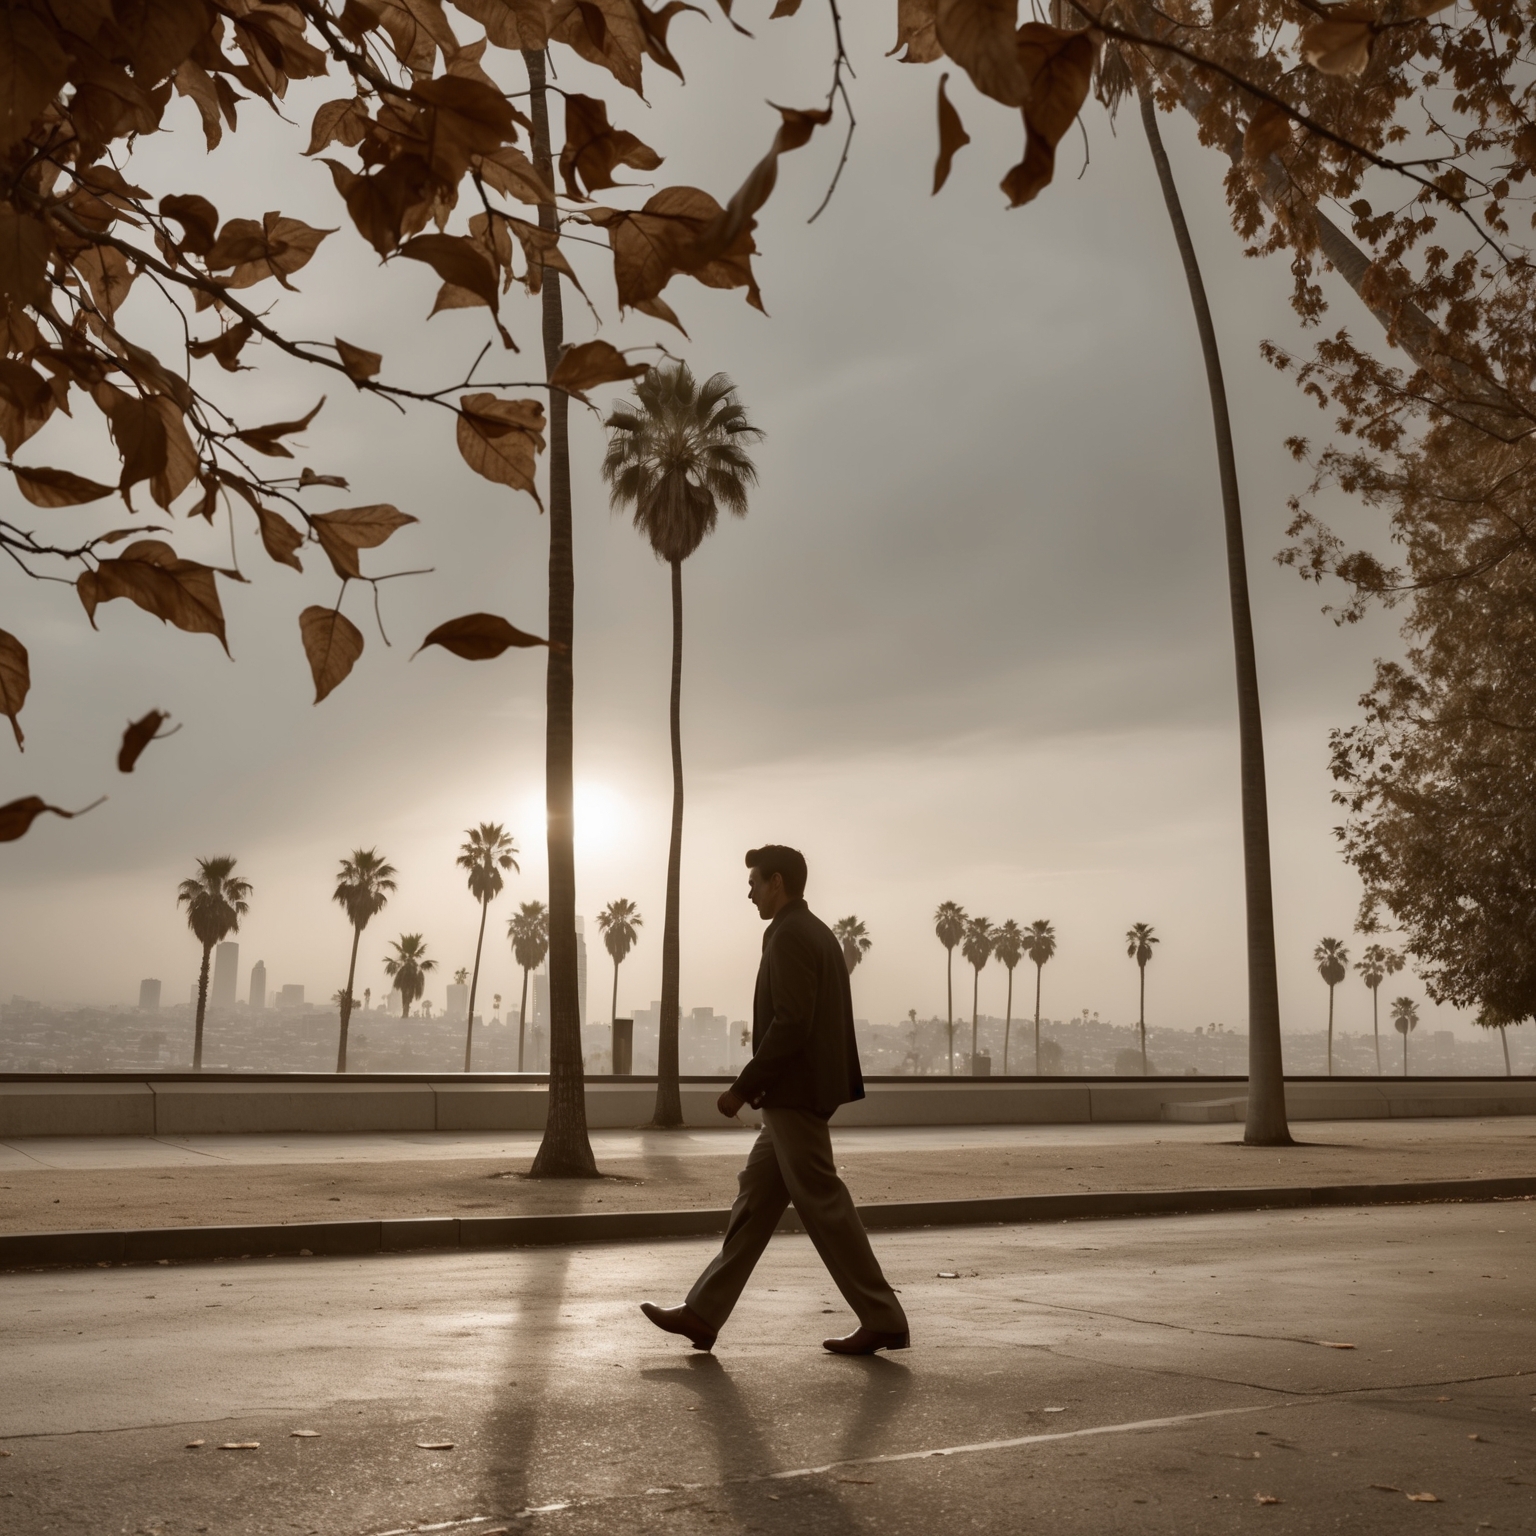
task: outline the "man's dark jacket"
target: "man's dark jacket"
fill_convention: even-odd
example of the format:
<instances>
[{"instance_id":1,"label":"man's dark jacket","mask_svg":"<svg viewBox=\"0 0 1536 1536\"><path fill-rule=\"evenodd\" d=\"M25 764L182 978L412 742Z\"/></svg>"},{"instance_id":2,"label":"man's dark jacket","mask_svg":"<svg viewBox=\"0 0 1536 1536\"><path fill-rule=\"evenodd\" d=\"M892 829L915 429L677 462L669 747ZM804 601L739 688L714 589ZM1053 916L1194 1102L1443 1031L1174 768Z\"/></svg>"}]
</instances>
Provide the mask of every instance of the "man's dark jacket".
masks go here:
<instances>
[{"instance_id":1,"label":"man's dark jacket","mask_svg":"<svg viewBox=\"0 0 1536 1536\"><path fill-rule=\"evenodd\" d=\"M753 1056L732 1087L747 1102L764 1107L806 1109L828 1117L839 1105L865 1097L856 1044L848 970L840 945L830 929L798 898L781 910L767 927L753 1003Z\"/></svg>"}]
</instances>

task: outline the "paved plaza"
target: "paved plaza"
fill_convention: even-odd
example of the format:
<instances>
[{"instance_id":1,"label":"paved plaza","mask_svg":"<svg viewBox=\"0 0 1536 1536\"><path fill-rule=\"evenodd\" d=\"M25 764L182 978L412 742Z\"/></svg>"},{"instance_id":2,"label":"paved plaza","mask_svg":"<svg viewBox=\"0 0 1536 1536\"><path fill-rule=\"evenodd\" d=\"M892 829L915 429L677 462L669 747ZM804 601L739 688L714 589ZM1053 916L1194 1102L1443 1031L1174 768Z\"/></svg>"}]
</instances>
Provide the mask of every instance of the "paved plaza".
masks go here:
<instances>
[{"instance_id":1,"label":"paved plaza","mask_svg":"<svg viewBox=\"0 0 1536 1536\"><path fill-rule=\"evenodd\" d=\"M889 1358L833 1359L817 1343L851 1322L805 1238L779 1236L712 1357L697 1355L642 1322L638 1299L676 1300L713 1245L681 1242L486 1254L241 1262L10 1274L0 1287L0 1530L364 1536L430 1527L452 1532L935 1532L1528 1531L1536 1527L1536 1201L954 1229L883 1236L877 1246L913 1320L914 1348Z\"/></svg>"}]
</instances>

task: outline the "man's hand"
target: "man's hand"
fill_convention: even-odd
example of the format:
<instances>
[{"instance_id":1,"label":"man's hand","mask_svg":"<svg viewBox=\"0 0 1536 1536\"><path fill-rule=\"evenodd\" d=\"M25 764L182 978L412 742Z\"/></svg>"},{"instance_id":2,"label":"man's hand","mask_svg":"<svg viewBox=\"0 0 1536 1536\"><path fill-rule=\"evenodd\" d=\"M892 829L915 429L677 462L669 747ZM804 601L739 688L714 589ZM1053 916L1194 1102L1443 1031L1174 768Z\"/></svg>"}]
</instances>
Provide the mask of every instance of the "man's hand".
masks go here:
<instances>
[{"instance_id":1,"label":"man's hand","mask_svg":"<svg viewBox=\"0 0 1536 1536\"><path fill-rule=\"evenodd\" d=\"M720 1113L727 1118L736 1118L747 1102L732 1089L727 1089L719 1097L717 1104Z\"/></svg>"}]
</instances>

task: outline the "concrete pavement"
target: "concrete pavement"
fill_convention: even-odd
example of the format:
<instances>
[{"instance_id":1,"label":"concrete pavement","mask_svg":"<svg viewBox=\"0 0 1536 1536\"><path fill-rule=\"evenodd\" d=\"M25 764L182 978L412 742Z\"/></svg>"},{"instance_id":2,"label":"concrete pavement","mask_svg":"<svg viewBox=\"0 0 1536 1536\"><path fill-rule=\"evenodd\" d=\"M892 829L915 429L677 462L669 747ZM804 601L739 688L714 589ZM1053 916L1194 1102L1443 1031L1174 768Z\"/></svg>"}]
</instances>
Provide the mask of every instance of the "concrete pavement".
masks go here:
<instances>
[{"instance_id":1,"label":"concrete pavement","mask_svg":"<svg viewBox=\"0 0 1536 1536\"><path fill-rule=\"evenodd\" d=\"M913 1318L915 1348L895 1357L853 1362L824 1355L816 1340L850 1321L804 1238L778 1237L713 1357L696 1356L639 1319L636 1301L679 1296L712 1245L693 1242L509 1253L128 1268L0 1277L0 1475L0 1532L310 1533L349 1536L434 1526L451 1530L742 1532L1115 1531L1528 1530L1536 1526L1536 1204L1179 1218L881 1236L877 1247Z\"/></svg>"},{"instance_id":2,"label":"concrete pavement","mask_svg":"<svg viewBox=\"0 0 1536 1536\"><path fill-rule=\"evenodd\" d=\"M535 1133L454 1133L18 1139L0 1145L0 1233L390 1219L502 1216L726 1207L751 1136L741 1128L712 1131L595 1131L592 1140L604 1180L531 1182L524 1177L539 1142ZM1235 1125L1107 1125L856 1128L834 1125L834 1146L850 1187L860 1204L1158 1189L1361 1184L1536 1175L1536 1116L1473 1121L1440 1119L1316 1122L1296 1127L1297 1146L1281 1150L1244 1147Z\"/></svg>"}]
</instances>

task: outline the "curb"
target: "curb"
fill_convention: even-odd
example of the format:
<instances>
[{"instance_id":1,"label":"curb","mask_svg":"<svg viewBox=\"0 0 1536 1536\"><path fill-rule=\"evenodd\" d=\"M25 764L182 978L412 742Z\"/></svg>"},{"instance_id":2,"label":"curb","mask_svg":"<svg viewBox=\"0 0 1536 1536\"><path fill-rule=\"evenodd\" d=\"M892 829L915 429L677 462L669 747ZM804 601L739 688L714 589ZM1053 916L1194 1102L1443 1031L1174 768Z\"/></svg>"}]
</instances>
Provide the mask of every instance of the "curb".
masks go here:
<instances>
[{"instance_id":1,"label":"curb","mask_svg":"<svg viewBox=\"0 0 1536 1536\"><path fill-rule=\"evenodd\" d=\"M486 1250L716 1236L725 1231L730 1212L723 1208L499 1217L435 1218L0 1234L0 1270L287 1256L368 1256L424 1250ZM872 1231L1033 1223L1120 1217L1425 1203L1476 1202L1536 1198L1536 1176L1378 1184L1124 1191L871 1204L858 1208L865 1227ZM792 1208L780 1221L779 1231L800 1232L804 1228Z\"/></svg>"}]
</instances>

